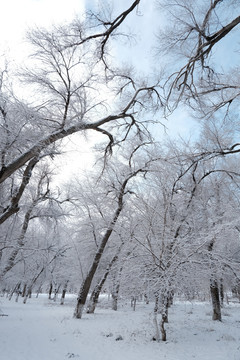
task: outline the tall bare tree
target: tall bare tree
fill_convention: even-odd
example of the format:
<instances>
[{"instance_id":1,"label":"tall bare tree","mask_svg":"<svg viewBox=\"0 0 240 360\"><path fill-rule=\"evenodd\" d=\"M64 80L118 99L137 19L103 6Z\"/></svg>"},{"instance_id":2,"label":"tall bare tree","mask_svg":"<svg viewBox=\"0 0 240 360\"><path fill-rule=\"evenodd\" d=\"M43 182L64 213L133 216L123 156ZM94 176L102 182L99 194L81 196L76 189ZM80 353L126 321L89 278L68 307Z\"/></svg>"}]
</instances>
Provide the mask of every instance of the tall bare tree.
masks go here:
<instances>
[{"instance_id":1,"label":"tall bare tree","mask_svg":"<svg viewBox=\"0 0 240 360\"><path fill-rule=\"evenodd\" d=\"M92 14L83 21L75 20L70 24L63 26L55 26L51 30L39 29L33 30L27 35L33 49L33 53L30 64L22 74L22 85L26 90L27 98L25 102L17 100L3 83L1 88L0 99L1 153L0 185L6 195L1 208L1 222L19 211L20 201L23 192L30 180L33 169L43 156L53 156L61 151L61 140L75 133L85 133L90 129L107 137L108 141L105 147L106 154L110 151L115 142L124 141L132 129L138 135L146 128L142 123L144 112L150 108L155 111L161 103L156 87L144 81L135 80L129 70L117 68L117 59L114 64L108 58L107 46L110 46L111 38L121 32L121 25L127 16L131 16L141 0L135 0L128 9L113 18L106 19ZM11 185L14 181L14 196L10 194Z\"/></svg>"}]
</instances>

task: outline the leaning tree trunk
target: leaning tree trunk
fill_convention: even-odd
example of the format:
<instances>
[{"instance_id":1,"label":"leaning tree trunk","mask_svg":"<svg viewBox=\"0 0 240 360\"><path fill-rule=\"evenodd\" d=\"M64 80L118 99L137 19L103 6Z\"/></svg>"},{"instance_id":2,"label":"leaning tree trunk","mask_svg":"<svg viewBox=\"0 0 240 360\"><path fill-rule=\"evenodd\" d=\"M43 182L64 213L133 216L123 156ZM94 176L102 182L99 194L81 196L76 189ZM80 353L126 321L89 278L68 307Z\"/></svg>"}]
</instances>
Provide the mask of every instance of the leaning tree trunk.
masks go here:
<instances>
[{"instance_id":1,"label":"leaning tree trunk","mask_svg":"<svg viewBox=\"0 0 240 360\"><path fill-rule=\"evenodd\" d=\"M75 307L74 317L77 318L81 318L82 316L83 309L85 305L91 284L97 269L102 256L104 250L109 238L112 233L114 224L112 224L112 226L106 232L98 249L98 250L95 255L94 259L86 277L85 278L82 284L78 295L76 309Z\"/></svg>"},{"instance_id":2,"label":"leaning tree trunk","mask_svg":"<svg viewBox=\"0 0 240 360\"><path fill-rule=\"evenodd\" d=\"M27 298L31 298L32 290L32 282L31 285L30 284L26 292L23 302L23 304L26 304L27 300Z\"/></svg>"},{"instance_id":3,"label":"leaning tree trunk","mask_svg":"<svg viewBox=\"0 0 240 360\"><path fill-rule=\"evenodd\" d=\"M10 300L11 300L14 293L18 291L19 288L20 290L21 282L20 282L18 283L17 283L13 289L12 289L8 298Z\"/></svg>"},{"instance_id":4,"label":"leaning tree trunk","mask_svg":"<svg viewBox=\"0 0 240 360\"><path fill-rule=\"evenodd\" d=\"M99 296L103 287L104 284L107 278L114 263L118 260L119 254L122 248L123 244L122 242L122 244L118 249L117 254L113 257L106 270L102 278L95 287L92 293L89 301L87 313L92 314L94 313L96 306L98 302Z\"/></svg>"},{"instance_id":5,"label":"leaning tree trunk","mask_svg":"<svg viewBox=\"0 0 240 360\"><path fill-rule=\"evenodd\" d=\"M133 173L128 176L123 183L119 192L118 199L118 205L111 222L102 239L86 277L84 279L79 292L77 300L77 304L74 313L74 318L81 318L83 311L92 282L93 279L99 264L105 248L110 237L112 233L119 216L123 208L123 198L125 193L125 189L129 180L143 170L139 169Z\"/></svg>"},{"instance_id":6,"label":"leaning tree trunk","mask_svg":"<svg viewBox=\"0 0 240 360\"><path fill-rule=\"evenodd\" d=\"M213 279L210 279L210 291L212 302L213 311L212 320L216 320L221 321L221 307L219 293L219 288L216 279L211 278Z\"/></svg>"},{"instance_id":7,"label":"leaning tree trunk","mask_svg":"<svg viewBox=\"0 0 240 360\"><path fill-rule=\"evenodd\" d=\"M95 287L90 297L89 303L88 304L87 313L89 314L93 314L95 311L96 306L98 302L99 296L106 279L106 277L104 276L100 281Z\"/></svg>"},{"instance_id":8,"label":"leaning tree trunk","mask_svg":"<svg viewBox=\"0 0 240 360\"><path fill-rule=\"evenodd\" d=\"M15 302L18 302L18 299L21 293L21 283L19 283L19 285L16 291L16 297Z\"/></svg>"},{"instance_id":9,"label":"leaning tree trunk","mask_svg":"<svg viewBox=\"0 0 240 360\"><path fill-rule=\"evenodd\" d=\"M49 288L48 295L48 299L51 300L52 291L53 289L53 285L51 281Z\"/></svg>"},{"instance_id":10,"label":"leaning tree trunk","mask_svg":"<svg viewBox=\"0 0 240 360\"><path fill-rule=\"evenodd\" d=\"M24 283L24 284L21 296L24 298L26 293L27 287L27 283Z\"/></svg>"},{"instance_id":11,"label":"leaning tree trunk","mask_svg":"<svg viewBox=\"0 0 240 360\"><path fill-rule=\"evenodd\" d=\"M118 200L118 205L116 210L110 223L108 228L103 236L99 246L89 270L82 284L78 295L76 309L75 307L74 316L76 318L81 318L82 314L92 282L100 261L105 248L108 241L112 233L119 216L123 208L123 199L125 194L125 190L129 180L136 176L137 174L142 172L146 173L146 170L139 169L129 175L123 182L119 191Z\"/></svg>"},{"instance_id":12,"label":"leaning tree trunk","mask_svg":"<svg viewBox=\"0 0 240 360\"><path fill-rule=\"evenodd\" d=\"M16 259L19 252L23 247L25 244L25 236L27 232L31 218L31 215L34 208L37 204L38 203L38 199L34 199L32 203L29 208L25 214L24 219L19 238L17 240L17 244L11 252L8 258L5 266L1 272L0 274L0 278L3 278L6 274L9 271L13 268L16 262Z\"/></svg>"}]
</instances>

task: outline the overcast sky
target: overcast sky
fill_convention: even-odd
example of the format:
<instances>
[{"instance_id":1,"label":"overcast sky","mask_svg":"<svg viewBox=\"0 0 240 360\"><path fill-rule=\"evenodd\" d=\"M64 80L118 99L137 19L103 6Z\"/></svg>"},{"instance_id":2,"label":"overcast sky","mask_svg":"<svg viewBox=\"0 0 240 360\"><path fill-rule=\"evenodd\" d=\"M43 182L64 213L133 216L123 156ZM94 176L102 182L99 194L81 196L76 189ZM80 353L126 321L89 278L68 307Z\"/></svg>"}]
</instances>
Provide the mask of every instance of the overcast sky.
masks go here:
<instances>
[{"instance_id":1,"label":"overcast sky","mask_svg":"<svg viewBox=\"0 0 240 360\"><path fill-rule=\"evenodd\" d=\"M85 0L5 0L1 0L0 40L1 52L6 54L15 60L21 59L24 50L23 41L26 30L36 25L45 27L55 22L56 23L71 20L75 15L84 11L85 4Z\"/></svg>"}]
</instances>

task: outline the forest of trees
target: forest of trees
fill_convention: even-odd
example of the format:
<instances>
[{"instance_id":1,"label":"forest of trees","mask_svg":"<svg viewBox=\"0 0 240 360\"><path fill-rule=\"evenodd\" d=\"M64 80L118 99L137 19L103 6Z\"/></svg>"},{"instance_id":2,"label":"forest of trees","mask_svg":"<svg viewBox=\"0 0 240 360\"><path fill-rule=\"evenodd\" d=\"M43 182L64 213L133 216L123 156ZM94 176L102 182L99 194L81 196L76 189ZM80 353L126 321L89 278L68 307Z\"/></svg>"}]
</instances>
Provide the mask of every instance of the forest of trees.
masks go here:
<instances>
[{"instance_id":1,"label":"forest of trees","mask_svg":"<svg viewBox=\"0 0 240 360\"><path fill-rule=\"evenodd\" d=\"M51 299L60 292L62 305L66 292L78 293L74 316L81 319L84 310L93 314L101 291L111 294L113 309L117 310L119 296L134 301L141 298L155 303L156 337L166 340L165 324L168 320L168 308L176 295L190 299L211 299L213 308L212 319L221 321L221 305L228 293L240 296L240 175L239 164L240 148L239 135L240 127L239 114L240 80L237 60L239 56L239 40L240 6L238 0L157 0L155 10L164 15L166 20L154 33L153 37L155 70L148 77L120 62L112 49L131 36L125 32L124 22L133 22L141 10L142 0L136 0L120 13L113 13L103 4L102 13L87 12L85 16L64 25L54 26L50 29L33 29L26 35L33 51L26 66L13 71L8 64L1 68L0 84L0 290L11 298L14 293L23 297L25 303L32 292L48 292ZM90 134L98 134L94 150L96 164L80 176L64 174L65 180L58 185L54 162L68 151L65 139L77 134L79 144ZM186 123L193 118L199 130L189 139L155 135L170 115L178 125L179 111L186 115Z\"/></svg>"}]
</instances>

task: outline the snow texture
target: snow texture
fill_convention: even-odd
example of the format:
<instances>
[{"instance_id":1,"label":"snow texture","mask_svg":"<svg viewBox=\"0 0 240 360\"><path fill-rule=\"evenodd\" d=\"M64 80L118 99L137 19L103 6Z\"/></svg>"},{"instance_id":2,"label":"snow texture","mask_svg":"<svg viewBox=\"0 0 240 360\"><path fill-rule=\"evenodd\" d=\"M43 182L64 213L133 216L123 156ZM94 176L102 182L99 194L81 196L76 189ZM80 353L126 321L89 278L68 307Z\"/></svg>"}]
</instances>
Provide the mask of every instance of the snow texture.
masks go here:
<instances>
[{"instance_id":1,"label":"snow texture","mask_svg":"<svg viewBox=\"0 0 240 360\"><path fill-rule=\"evenodd\" d=\"M152 305L137 304L136 311L132 311L130 305L126 303L122 304L117 312L104 308L97 308L95 315L85 314L81 320L73 318L73 312L76 300L74 296L67 297L65 305L61 306L58 302L54 302L47 299L47 295L42 295L37 299L33 297L24 305L20 298L18 304L1 296L0 301L1 313L9 316L0 316L0 360L63 360L67 359L86 360L186 360L190 359L201 360L240 360L240 304L234 303L225 306L223 310L223 322L215 322L211 321L211 307L209 303L185 302L175 302L169 311L169 322L166 326L167 332L167 341L158 343L151 340L154 335Z\"/></svg>"}]
</instances>

